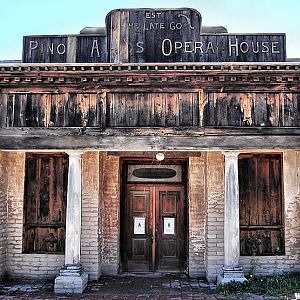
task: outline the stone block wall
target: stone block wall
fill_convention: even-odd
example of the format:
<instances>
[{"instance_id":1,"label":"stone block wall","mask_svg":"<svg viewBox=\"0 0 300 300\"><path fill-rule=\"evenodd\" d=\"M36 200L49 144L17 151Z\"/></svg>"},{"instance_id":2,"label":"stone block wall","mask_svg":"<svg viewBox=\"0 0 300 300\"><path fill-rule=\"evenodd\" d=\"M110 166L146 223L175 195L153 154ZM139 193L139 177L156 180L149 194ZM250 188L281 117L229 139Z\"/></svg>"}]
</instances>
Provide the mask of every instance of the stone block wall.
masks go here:
<instances>
[{"instance_id":1,"label":"stone block wall","mask_svg":"<svg viewBox=\"0 0 300 300\"><path fill-rule=\"evenodd\" d=\"M206 269L206 276L209 281L215 281L218 274L220 274L222 266L224 263L224 155L220 152L208 152L206 158L206 186L207 208L206 251L205 255Z\"/></svg>"},{"instance_id":2,"label":"stone block wall","mask_svg":"<svg viewBox=\"0 0 300 300\"><path fill-rule=\"evenodd\" d=\"M205 162L206 154L202 152L201 156L189 158L188 171L189 169L188 178L188 218L189 222L188 231L189 229L188 238L188 271L190 277L194 277L205 276L205 263L204 258L206 243L205 245L206 233L207 207L205 191Z\"/></svg>"},{"instance_id":3,"label":"stone block wall","mask_svg":"<svg viewBox=\"0 0 300 300\"><path fill-rule=\"evenodd\" d=\"M100 153L100 163L101 167L100 172L100 184L101 188L100 205L101 216L100 221L101 258L102 256L101 271L104 275L117 276L119 269L119 242L120 220L120 157L112 155L108 153Z\"/></svg>"},{"instance_id":4,"label":"stone block wall","mask_svg":"<svg viewBox=\"0 0 300 300\"><path fill-rule=\"evenodd\" d=\"M257 275L271 275L284 272L300 272L300 151L285 151L283 154L283 190L284 206L285 228L285 255L275 256L243 256L239 259L246 273L254 273Z\"/></svg>"}]
</instances>

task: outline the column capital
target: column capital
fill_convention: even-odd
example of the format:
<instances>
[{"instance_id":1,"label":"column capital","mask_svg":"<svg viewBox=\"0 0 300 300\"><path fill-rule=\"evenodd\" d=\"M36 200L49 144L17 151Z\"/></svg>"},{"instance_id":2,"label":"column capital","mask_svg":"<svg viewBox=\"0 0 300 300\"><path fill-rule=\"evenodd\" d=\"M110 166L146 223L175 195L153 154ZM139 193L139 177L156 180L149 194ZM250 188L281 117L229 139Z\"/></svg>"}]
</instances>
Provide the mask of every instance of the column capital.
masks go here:
<instances>
[{"instance_id":1,"label":"column capital","mask_svg":"<svg viewBox=\"0 0 300 300\"><path fill-rule=\"evenodd\" d=\"M82 150L66 150L65 153L69 155L71 157L81 157L83 155L84 151Z\"/></svg>"},{"instance_id":2,"label":"column capital","mask_svg":"<svg viewBox=\"0 0 300 300\"><path fill-rule=\"evenodd\" d=\"M230 159L230 158L234 159L235 158L237 159L239 154L241 153L240 151L236 151L224 150L223 152L222 150L223 156L224 154L225 159Z\"/></svg>"}]
</instances>

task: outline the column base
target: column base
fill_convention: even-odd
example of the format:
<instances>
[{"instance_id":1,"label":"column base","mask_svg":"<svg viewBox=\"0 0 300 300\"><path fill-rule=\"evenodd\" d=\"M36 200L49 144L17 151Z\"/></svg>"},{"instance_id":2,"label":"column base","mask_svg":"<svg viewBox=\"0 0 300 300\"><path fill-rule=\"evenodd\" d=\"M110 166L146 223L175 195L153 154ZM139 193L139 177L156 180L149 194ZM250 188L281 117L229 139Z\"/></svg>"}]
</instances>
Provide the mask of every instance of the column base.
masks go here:
<instances>
[{"instance_id":1,"label":"column base","mask_svg":"<svg viewBox=\"0 0 300 300\"><path fill-rule=\"evenodd\" d=\"M239 282L243 282L247 281L247 280L244 275L244 273L241 266L233 267L225 267L225 265L222 269L222 275L219 275L218 278L218 284L224 284L228 283L232 281Z\"/></svg>"},{"instance_id":2,"label":"column base","mask_svg":"<svg viewBox=\"0 0 300 300\"><path fill-rule=\"evenodd\" d=\"M87 285L88 281L88 274L84 272L83 273L83 268L79 265L67 265L69 266L64 266L60 271L60 275L55 278L54 291L55 294L82 294Z\"/></svg>"}]
</instances>

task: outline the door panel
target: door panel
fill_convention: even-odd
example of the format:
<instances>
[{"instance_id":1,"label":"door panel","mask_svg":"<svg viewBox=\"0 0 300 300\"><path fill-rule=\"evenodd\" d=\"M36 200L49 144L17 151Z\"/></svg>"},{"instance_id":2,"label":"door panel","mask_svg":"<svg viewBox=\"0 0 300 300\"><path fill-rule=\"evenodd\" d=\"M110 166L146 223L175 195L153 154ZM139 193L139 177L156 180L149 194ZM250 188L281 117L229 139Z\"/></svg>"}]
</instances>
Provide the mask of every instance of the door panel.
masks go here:
<instances>
[{"instance_id":1,"label":"door panel","mask_svg":"<svg viewBox=\"0 0 300 300\"><path fill-rule=\"evenodd\" d=\"M128 228L127 235L126 247L127 257L127 271L142 271L146 272L149 271L150 235L150 227L149 218L151 214L150 209L150 190L139 190L138 187L131 187L127 192L127 207L126 228Z\"/></svg>"},{"instance_id":2,"label":"door panel","mask_svg":"<svg viewBox=\"0 0 300 300\"><path fill-rule=\"evenodd\" d=\"M123 270L131 272L168 271L183 271L185 266L186 250L185 238L186 234L185 206L184 187L182 186L166 185L126 184L126 196L124 206L125 215L122 236L127 238L122 239L122 262Z\"/></svg>"},{"instance_id":3,"label":"door panel","mask_svg":"<svg viewBox=\"0 0 300 300\"><path fill-rule=\"evenodd\" d=\"M184 217L185 217L184 196L184 191L183 187L156 187L156 194L156 247L157 251L156 256L156 269L159 271L183 271L185 260L185 237L186 229Z\"/></svg>"}]
</instances>

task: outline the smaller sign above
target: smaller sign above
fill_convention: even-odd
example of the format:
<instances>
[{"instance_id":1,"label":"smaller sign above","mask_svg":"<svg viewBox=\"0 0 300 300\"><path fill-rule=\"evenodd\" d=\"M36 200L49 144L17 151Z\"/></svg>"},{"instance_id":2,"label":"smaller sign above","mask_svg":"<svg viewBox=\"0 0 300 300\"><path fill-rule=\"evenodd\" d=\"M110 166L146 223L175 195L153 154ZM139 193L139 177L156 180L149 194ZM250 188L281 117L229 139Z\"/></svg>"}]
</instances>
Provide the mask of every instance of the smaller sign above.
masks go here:
<instances>
[{"instance_id":1,"label":"smaller sign above","mask_svg":"<svg viewBox=\"0 0 300 300\"><path fill-rule=\"evenodd\" d=\"M145 234L145 218L143 217L134 217L134 234L136 235L141 234Z\"/></svg>"},{"instance_id":2,"label":"smaller sign above","mask_svg":"<svg viewBox=\"0 0 300 300\"><path fill-rule=\"evenodd\" d=\"M186 8L180 9L130 9L114 10L109 13L106 18L106 23L109 53L108 54L110 62L115 63L148 62L163 62L180 61L180 54L175 53L171 53L169 40L172 43L177 41L184 42L192 41L200 35L202 18L200 13L194 9ZM191 61L194 54L190 53Z\"/></svg>"}]
</instances>

